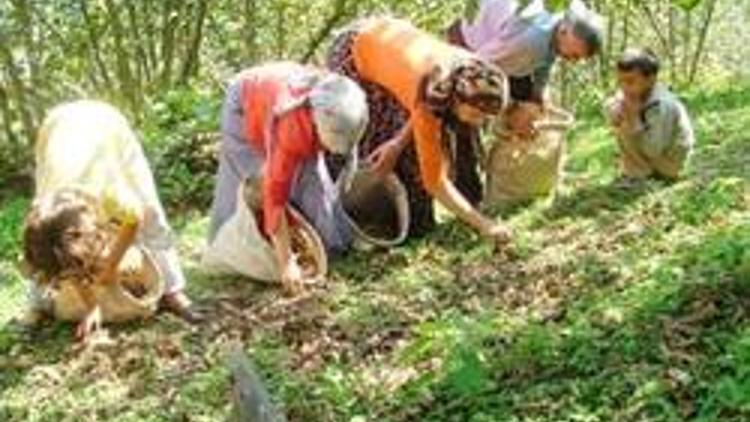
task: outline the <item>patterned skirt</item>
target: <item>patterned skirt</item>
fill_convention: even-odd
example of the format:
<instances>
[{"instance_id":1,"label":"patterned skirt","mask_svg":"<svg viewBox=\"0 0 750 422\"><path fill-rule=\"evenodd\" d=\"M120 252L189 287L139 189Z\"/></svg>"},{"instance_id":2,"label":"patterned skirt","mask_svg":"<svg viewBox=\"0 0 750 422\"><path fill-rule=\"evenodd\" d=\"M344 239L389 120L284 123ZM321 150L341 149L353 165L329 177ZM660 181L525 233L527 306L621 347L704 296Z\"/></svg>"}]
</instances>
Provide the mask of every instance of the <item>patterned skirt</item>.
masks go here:
<instances>
[{"instance_id":1,"label":"patterned skirt","mask_svg":"<svg viewBox=\"0 0 750 422\"><path fill-rule=\"evenodd\" d=\"M363 159L382 144L397 136L409 118L409 113L386 89L361 77L354 63L352 49L357 32L355 27L340 34L333 43L327 58L327 69L348 77L358 83L366 93L370 117L369 125L360 143L360 153ZM435 227L433 199L423 186L414 141L402 152L394 171L406 188L409 199L411 224L409 232L410 236L420 237ZM472 204L477 205L482 199L482 185L478 171L478 153L479 131L468 126L462 127L456 131L456 149L452 167L456 186ZM337 174L343 165L336 157L329 155L327 161L333 174Z\"/></svg>"}]
</instances>

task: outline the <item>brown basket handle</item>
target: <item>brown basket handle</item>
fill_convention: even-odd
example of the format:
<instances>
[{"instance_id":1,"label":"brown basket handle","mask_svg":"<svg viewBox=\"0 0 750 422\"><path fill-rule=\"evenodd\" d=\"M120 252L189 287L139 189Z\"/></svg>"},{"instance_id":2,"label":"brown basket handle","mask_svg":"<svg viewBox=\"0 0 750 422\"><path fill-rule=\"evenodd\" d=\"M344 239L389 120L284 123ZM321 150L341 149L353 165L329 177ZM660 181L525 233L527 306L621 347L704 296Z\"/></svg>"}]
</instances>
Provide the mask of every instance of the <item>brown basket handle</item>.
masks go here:
<instances>
[{"instance_id":1,"label":"brown basket handle","mask_svg":"<svg viewBox=\"0 0 750 422\"><path fill-rule=\"evenodd\" d=\"M547 116L543 119L534 123L534 128L539 131L546 130L567 130L575 123L575 119L573 115L567 111L561 108L553 106L547 106L545 111Z\"/></svg>"}]
</instances>

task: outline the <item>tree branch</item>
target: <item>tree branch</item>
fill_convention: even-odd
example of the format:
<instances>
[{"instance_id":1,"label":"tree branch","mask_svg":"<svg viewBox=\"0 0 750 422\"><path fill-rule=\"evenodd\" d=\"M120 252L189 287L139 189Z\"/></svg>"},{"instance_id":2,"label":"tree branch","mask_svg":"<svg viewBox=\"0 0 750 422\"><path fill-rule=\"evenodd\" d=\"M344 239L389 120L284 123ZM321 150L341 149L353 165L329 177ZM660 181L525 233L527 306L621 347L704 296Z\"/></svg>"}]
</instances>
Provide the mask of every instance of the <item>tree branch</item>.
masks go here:
<instances>
[{"instance_id":1,"label":"tree branch","mask_svg":"<svg viewBox=\"0 0 750 422\"><path fill-rule=\"evenodd\" d=\"M347 0L337 0L333 12L324 23L323 25L313 38L301 60L303 63L307 63L312 57L323 42L330 34L339 22L346 14L346 10Z\"/></svg>"}]
</instances>

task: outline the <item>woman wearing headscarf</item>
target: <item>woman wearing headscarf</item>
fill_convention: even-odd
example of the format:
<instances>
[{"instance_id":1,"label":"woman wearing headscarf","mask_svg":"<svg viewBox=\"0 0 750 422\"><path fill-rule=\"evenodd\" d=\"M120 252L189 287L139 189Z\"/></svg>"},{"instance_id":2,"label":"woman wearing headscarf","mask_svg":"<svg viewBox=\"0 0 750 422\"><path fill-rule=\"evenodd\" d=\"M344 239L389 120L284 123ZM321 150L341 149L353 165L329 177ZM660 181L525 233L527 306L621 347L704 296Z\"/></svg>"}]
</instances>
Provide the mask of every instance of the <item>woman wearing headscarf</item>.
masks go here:
<instances>
[{"instance_id":1,"label":"woman wearing headscarf","mask_svg":"<svg viewBox=\"0 0 750 422\"><path fill-rule=\"evenodd\" d=\"M506 227L482 215L474 207L481 199L482 187L477 171L476 149L466 154L467 148L457 148L457 144L474 143L479 137L461 135L480 126L487 117L500 113L505 106L507 94L507 82L504 74L497 68L467 51L444 42L402 20L385 17L378 17L359 21L342 32L334 43L328 58L328 68L358 81L366 93L371 119L360 146L362 155L368 156L379 173L386 173L394 169L408 191L411 215L410 235L422 235L435 226L433 198L482 234L506 242L510 235ZM388 144L388 154L380 154Z\"/></svg>"},{"instance_id":2,"label":"woman wearing headscarf","mask_svg":"<svg viewBox=\"0 0 750 422\"><path fill-rule=\"evenodd\" d=\"M274 62L245 70L236 76L227 89L221 124L222 136L217 185L214 198L209 239L210 244L221 227L235 212L238 187L247 177L261 181L261 196L263 216L262 230L270 239L277 257L284 287L292 291L298 290L301 282L301 272L291 253L286 208L290 202L313 224L329 252L338 253L347 249L354 238L339 199L340 184L345 184L351 171L347 170L337 183L333 182L323 160L323 151L346 157L348 169L356 167L356 146L367 124L368 116L364 93L353 81L327 71L290 62Z\"/></svg>"},{"instance_id":3,"label":"woman wearing headscarf","mask_svg":"<svg viewBox=\"0 0 750 422\"><path fill-rule=\"evenodd\" d=\"M165 285L162 306L190 322L198 322L203 318L192 309L191 302L184 290L186 282L172 237L171 230L159 197L150 167L135 132L121 112L109 104L92 100L79 100L59 105L49 112L40 128L35 147L35 198L24 225L24 259L32 282L30 310L24 322L33 323L45 314L54 314L55 301L53 297L61 279L72 279L82 283L114 282L123 252L132 246L146 250L153 258ZM93 298L87 298L90 311L77 327L77 335L83 339L100 325L101 316ZM114 224L119 227L117 237L111 236L109 227Z\"/></svg>"}]
</instances>

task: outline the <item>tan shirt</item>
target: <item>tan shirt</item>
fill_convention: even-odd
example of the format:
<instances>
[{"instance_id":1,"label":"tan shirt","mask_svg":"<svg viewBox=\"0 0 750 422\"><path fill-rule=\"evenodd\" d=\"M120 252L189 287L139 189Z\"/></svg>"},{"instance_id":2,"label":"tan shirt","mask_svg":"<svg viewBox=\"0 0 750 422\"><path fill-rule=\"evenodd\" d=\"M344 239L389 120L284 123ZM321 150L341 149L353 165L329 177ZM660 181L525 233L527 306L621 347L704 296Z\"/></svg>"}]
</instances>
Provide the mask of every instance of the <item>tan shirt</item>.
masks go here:
<instances>
[{"instance_id":1,"label":"tan shirt","mask_svg":"<svg viewBox=\"0 0 750 422\"><path fill-rule=\"evenodd\" d=\"M655 171L667 177L677 177L695 144L694 132L690 118L685 107L677 97L663 85L657 83L639 111L633 115L624 115L624 97L621 91L607 101L606 114L614 127L621 115L623 120L619 127L618 140L625 159L631 159L624 170L628 176L647 176Z\"/></svg>"}]
</instances>

